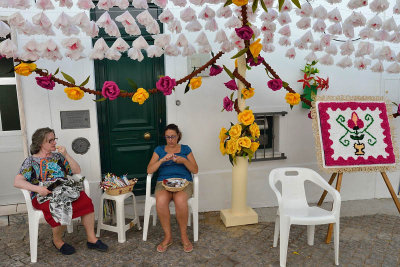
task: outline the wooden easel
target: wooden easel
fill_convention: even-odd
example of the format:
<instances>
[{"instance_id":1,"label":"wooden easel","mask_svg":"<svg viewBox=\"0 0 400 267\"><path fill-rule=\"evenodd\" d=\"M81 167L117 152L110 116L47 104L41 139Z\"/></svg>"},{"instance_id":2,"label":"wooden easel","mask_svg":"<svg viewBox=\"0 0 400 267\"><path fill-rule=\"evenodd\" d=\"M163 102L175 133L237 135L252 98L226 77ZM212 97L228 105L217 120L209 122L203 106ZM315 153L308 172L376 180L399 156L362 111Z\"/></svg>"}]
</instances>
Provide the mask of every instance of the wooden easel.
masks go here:
<instances>
[{"instance_id":1,"label":"wooden easel","mask_svg":"<svg viewBox=\"0 0 400 267\"><path fill-rule=\"evenodd\" d=\"M385 183L400 214L400 202L395 193L389 179L388 178L385 172L380 172ZM328 183L329 183L331 186L334 181L337 175L336 190L340 192L341 185L343 173L341 172L337 172L339 173L333 173ZM328 232L326 238L326 242L327 244L331 242L332 232L333 228L333 224L329 224ZM324 191L318 203L318 206L321 206L327 194L327 191Z\"/></svg>"}]
</instances>

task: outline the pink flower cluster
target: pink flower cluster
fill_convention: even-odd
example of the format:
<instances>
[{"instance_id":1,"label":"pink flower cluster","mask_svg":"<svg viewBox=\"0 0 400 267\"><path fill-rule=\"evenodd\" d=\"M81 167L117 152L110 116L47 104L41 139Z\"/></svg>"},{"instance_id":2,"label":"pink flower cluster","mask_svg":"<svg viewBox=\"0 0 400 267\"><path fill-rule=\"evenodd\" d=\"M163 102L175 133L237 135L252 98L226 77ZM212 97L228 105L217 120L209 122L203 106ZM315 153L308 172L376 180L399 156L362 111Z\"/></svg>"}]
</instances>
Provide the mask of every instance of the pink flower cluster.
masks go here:
<instances>
[{"instance_id":1,"label":"pink flower cluster","mask_svg":"<svg viewBox=\"0 0 400 267\"><path fill-rule=\"evenodd\" d=\"M115 82L111 81L105 81L103 85L102 92L103 97L107 98L110 100L115 100L118 96L120 94L120 90Z\"/></svg>"}]
</instances>

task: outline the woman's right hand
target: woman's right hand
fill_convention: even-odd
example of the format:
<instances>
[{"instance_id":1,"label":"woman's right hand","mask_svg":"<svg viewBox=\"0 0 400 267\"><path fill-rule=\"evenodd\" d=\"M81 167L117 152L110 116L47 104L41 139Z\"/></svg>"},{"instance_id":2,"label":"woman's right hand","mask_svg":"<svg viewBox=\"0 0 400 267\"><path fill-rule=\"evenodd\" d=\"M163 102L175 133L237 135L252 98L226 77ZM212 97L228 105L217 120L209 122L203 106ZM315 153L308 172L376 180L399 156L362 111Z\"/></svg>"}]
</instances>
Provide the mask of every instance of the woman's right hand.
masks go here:
<instances>
[{"instance_id":1,"label":"woman's right hand","mask_svg":"<svg viewBox=\"0 0 400 267\"><path fill-rule=\"evenodd\" d=\"M40 185L37 191L38 194L42 196L46 196L52 192L48 190L47 187L41 186Z\"/></svg>"},{"instance_id":2,"label":"woman's right hand","mask_svg":"<svg viewBox=\"0 0 400 267\"><path fill-rule=\"evenodd\" d=\"M167 155L160 160L163 162L168 161L173 159L174 155L175 154L165 154Z\"/></svg>"}]
</instances>

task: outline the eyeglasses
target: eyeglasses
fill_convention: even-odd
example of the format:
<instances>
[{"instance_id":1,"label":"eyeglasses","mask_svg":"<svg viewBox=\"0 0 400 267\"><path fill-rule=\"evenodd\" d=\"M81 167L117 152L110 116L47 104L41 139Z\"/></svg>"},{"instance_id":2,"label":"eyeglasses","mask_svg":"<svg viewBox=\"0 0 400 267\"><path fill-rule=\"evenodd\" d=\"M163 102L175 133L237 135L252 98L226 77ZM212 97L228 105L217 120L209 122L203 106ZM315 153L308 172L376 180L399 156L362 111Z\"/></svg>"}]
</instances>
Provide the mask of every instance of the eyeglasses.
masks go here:
<instances>
[{"instance_id":1,"label":"eyeglasses","mask_svg":"<svg viewBox=\"0 0 400 267\"><path fill-rule=\"evenodd\" d=\"M178 137L175 135L170 136L166 135L165 138L168 139L172 140Z\"/></svg>"},{"instance_id":2,"label":"eyeglasses","mask_svg":"<svg viewBox=\"0 0 400 267\"><path fill-rule=\"evenodd\" d=\"M49 138L48 143L50 143L50 144L57 141L59 139L57 138L52 138L54 139L50 139Z\"/></svg>"}]
</instances>

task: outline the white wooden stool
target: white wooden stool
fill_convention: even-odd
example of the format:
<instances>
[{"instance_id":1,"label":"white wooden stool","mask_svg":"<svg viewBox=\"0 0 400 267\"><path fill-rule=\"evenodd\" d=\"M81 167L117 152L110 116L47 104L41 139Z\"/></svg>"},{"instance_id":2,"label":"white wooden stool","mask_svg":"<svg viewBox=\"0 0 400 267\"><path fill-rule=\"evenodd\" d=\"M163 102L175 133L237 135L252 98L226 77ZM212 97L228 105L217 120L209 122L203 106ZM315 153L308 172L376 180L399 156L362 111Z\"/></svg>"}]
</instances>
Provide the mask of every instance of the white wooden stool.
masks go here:
<instances>
[{"instance_id":1,"label":"white wooden stool","mask_svg":"<svg viewBox=\"0 0 400 267\"><path fill-rule=\"evenodd\" d=\"M101 196L99 214L98 219L97 232L96 236L100 238L100 230L104 229L105 230L112 231L118 233L118 242L123 244L126 240L126 231L136 225L137 229L141 230L139 218L137 214L136 207L136 202L135 195L131 192L115 196L109 195L105 193ZM115 208L116 226L107 225L103 223L103 204L105 199L111 200L115 201ZM125 199L130 198L128 197L132 197L133 210L134 214L134 219L126 225L125 223L125 216L124 203Z\"/></svg>"}]
</instances>

